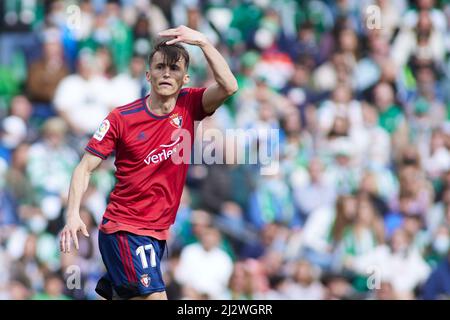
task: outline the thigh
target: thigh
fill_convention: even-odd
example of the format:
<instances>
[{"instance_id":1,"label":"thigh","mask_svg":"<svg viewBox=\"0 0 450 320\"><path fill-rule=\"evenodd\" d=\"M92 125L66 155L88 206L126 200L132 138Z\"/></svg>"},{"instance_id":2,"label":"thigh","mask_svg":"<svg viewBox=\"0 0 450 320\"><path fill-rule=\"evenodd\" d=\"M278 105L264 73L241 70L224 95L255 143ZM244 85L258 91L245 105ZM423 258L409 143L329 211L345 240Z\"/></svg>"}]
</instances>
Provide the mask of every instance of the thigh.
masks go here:
<instances>
[{"instance_id":1,"label":"thigh","mask_svg":"<svg viewBox=\"0 0 450 320\"><path fill-rule=\"evenodd\" d=\"M165 241L161 241L150 237L136 235L126 232L118 232L111 234L106 234L100 231L99 234L99 246L103 261L107 270L108 276L115 291L119 297L127 299L134 297L145 296L153 293L166 291L160 267L165 247Z\"/></svg>"}]
</instances>

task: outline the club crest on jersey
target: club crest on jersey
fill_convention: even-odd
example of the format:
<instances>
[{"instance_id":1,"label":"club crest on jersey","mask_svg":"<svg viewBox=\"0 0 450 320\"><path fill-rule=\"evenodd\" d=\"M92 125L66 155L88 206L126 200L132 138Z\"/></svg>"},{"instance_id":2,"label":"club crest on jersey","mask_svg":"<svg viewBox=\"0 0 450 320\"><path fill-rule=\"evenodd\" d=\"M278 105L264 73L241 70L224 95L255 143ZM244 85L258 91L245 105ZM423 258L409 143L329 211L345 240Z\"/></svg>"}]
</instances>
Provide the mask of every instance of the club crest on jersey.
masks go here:
<instances>
[{"instance_id":1,"label":"club crest on jersey","mask_svg":"<svg viewBox=\"0 0 450 320\"><path fill-rule=\"evenodd\" d=\"M103 141L102 140L108 131L110 127L110 123L109 120L105 119L98 128L93 137L97 140L99 141Z\"/></svg>"},{"instance_id":2,"label":"club crest on jersey","mask_svg":"<svg viewBox=\"0 0 450 320\"><path fill-rule=\"evenodd\" d=\"M143 274L140 279L141 283L146 287L148 287L150 284L150 280L151 280L148 274Z\"/></svg>"},{"instance_id":3,"label":"club crest on jersey","mask_svg":"<svg viewBox=\"0 0 450 320\"><path fill-rule=\"evenodd\" d=\"M178 113L174 114L175 115L170 116L170 122L173 126L177 128L181 128L182 124L182 116L179 116Z\"/></svg>"}]
</instances>

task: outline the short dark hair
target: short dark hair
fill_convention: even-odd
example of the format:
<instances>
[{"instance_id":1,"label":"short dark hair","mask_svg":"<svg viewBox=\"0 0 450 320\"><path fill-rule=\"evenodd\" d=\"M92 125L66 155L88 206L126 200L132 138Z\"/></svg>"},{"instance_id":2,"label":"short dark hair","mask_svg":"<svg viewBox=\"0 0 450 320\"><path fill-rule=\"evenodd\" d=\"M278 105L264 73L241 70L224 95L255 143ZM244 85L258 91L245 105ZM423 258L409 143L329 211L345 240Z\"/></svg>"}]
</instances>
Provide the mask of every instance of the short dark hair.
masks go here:
<instances>
[{"instance_id":1,"label":"short dark hair","mask_svg":"<svg viewBox=\"0 0 450 320\"><path fill-rule=\"evenodd\" d=\"M171 45L167 45L166 42L170 40L162 39L156 41L153 49L149 56L148 62L150 67L154 55L158 52L162 54L164 58L164 62L168 65L174 64L182 58L180 57L184 58L185 64L185 69L187 70L189 66L189 60L190 62L189 54L183 45L176 43Z\"/></svg>"}]
</instances>

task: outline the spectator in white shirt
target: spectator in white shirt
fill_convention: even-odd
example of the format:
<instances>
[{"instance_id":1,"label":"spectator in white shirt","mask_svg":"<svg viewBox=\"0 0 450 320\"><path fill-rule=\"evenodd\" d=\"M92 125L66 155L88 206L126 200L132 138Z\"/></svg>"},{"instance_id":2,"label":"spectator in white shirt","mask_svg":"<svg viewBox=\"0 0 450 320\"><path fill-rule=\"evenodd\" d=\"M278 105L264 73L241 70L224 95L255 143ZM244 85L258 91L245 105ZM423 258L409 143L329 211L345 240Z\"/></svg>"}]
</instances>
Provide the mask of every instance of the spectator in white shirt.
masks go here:
<instances>
[{"instance_id":1,"label":"spectator in white shirt","mask_svg":"<svg viewBox=\"0 0 450 320\"><path fill-rule=\"evenodd\" d=\"M228 283L233 270L233 263L229 255L219 247L220 239L220 232L216 229L211 227L204 230L200 236L200 243L195 243L187 246L182 250L179 264L175 271L175 277L178 282L184 286L190 287L203 294L207 294L210 299L218 299L224 295L227 289Z\"/></svg>"},{"instance_id":2,"label":"spectator in white shirt","mask_svg":"<svg viewBox=\"0 0 450 320\"><path fill-rule=\"evenodd\" d=\"M368 275L367 272L377 272L381 278L390 280L394 289L400 299L414 299L414 290L425 281L430 273L431 269L420 254L418 250L411 245L411 238L405 230L400 228L395 231L391 239L390 245L380 245L374 250L363 256L356 258L353 262L354 270L361 274Z\"/></svg>"},{"instance_id":3,"label":"spectator in white shirt","mask_svg":"<svg viewBox=\"0 0 450 320\"><path fill-rule=\"evenodd\" d=\"M80 55L78 66L78 73L70 75L62 80L57 87L54 99L55 108L58 113L69 125L72 131L78 136L91 135L110 111L113 104L113 100L114 96L111 95L111 90L110 81L102 75L97 74L97 67L95 58L89 53L85 52Z\"/></svg>"}]
</instances>

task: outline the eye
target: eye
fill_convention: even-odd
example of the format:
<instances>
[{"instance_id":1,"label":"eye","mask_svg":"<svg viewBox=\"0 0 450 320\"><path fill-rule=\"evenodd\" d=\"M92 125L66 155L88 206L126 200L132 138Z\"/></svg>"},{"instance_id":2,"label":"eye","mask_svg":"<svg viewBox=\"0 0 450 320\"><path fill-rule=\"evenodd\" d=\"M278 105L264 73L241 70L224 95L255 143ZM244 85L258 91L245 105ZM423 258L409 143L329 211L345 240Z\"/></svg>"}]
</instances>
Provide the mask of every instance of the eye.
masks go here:
<instances>
[{"instance_id":1,"label":"eye","mask_svg":"<svg viewBox=\"0 0 450 320\"><path fill-rule=\"evenodd\" d=\"M171 65L171 70L175 71L178 70L179 70L179 69L178 65Z\"/></svg>"}]
</instances>

